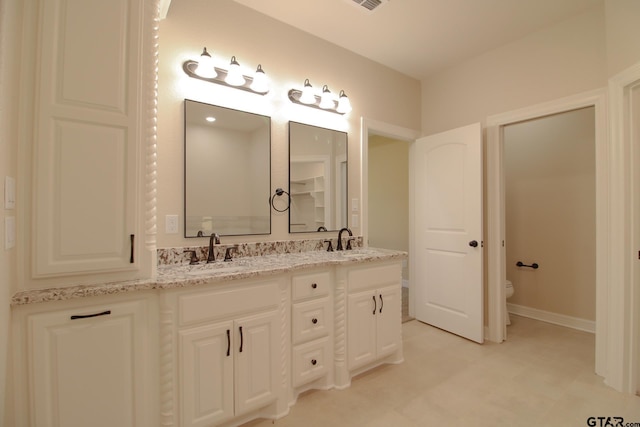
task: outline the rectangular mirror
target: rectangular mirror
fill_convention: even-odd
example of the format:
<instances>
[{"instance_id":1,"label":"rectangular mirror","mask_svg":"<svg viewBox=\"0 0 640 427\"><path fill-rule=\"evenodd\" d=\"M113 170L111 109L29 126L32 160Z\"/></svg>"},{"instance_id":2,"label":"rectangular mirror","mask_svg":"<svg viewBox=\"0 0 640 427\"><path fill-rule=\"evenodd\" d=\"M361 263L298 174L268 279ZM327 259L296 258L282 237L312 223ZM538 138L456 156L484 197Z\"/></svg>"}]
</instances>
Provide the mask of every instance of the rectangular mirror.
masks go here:
<instances>
[{"instance_id":1,"label":"rectangular mirror","mask_svg":"<svg viewBox=\"0 0 640 427\"><path fill-rule=\"evenodd\" d=\"M185 99L185 237L208 236L214 232L220 235L244 235L271 234L270 186L270 168L271 122L270 117L207 104Z\"/></svg>"},{"instance_id":2,"label":"rectangular mirror","mask_svg":"<svg viewBox=\"0 0 640 427\"><path fill-rule=\"evenodd\" d=\"M347 133L289 121L289 191L291 198L289 213L289 233L301 232L334 231L347 226Z\"/></svg>"}]
</instances>

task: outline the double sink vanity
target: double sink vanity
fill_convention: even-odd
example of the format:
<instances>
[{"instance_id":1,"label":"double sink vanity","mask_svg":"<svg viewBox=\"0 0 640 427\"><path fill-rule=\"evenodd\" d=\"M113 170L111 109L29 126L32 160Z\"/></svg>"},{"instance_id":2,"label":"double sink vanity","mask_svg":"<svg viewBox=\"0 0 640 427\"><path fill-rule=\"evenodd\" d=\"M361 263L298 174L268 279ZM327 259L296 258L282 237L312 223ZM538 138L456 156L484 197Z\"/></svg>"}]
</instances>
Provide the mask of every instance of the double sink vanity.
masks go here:
<instances>
[{"instance_id":1,"label":"double sink vanity","mask_svg":"<svg viewBox=\"0 0 640 427\"><path fill-rule=\"evenodd\" d=\"M285 416L301 392L312 389L348 388L353 376L384 363L400 363L403 359L401 333L401 270L405 252L367 248L339 251L316 250L235 257L231 262L187 264L184 255L160 253L159 260L180 259L180 263L158 265L156 279L21 292L13 296L17 369L16 394L24 404L21 413L31 415L30 425L48 426L51 419L72 420L69 425L94 425L95 418L104 421L104 425L119 425L134 414L135 426L204 426L237 425L258 417L277 418ZM322 247L324 241L318 240L314 247Z\"/></svg>"}]
</instances>

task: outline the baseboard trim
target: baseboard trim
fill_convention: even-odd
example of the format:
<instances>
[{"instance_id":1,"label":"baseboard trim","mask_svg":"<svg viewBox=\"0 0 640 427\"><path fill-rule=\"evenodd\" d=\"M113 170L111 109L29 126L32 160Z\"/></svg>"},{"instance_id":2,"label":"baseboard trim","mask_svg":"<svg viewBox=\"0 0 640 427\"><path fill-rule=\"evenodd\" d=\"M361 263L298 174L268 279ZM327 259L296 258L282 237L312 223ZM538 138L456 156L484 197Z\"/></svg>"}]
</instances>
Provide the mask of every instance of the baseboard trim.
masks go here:
<instances>
[{"instance_id":1,"label":"baseboard trim","mask_svg":"<svg viewBox=\"0 0 640 427\"><path fill-rule=\"evenodd\" d=\"M596 327L595 321L593 321L555 313L528 307L515 304L507 303L507 309L509 313L542 321L587 332L591 333L595 333Z\"/></svg>"}]
</instances>

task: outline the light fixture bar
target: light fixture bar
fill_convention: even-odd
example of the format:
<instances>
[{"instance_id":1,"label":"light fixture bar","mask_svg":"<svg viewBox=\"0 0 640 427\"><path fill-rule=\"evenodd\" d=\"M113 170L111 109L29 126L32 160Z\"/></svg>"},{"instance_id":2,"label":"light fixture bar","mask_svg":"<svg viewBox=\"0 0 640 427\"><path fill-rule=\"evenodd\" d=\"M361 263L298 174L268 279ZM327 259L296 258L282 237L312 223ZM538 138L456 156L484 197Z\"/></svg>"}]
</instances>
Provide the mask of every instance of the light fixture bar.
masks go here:
<instances>
[{"instance_id":1,"label":"light fixture bar","mask_svg":"<svg viewBox=\"0 0 640 427\"><path fill-rule=\"evenodd\" d=\"M325 108L320 107L321 97L317 95L314 95L315 99L315 103L304 103L299 100L302 94L302 91L297 89L290 89L288 93L288 97L291 102L304 106L316 108L323 111L327 111L343 115L346 113L337 111L338 103L334 100L330 101L333 103L333 107Z\"/></svg>"},{"instance_id":2,"label":"light fixture bar","mask_svg":"<svg viewBox=\"0 0 640 427\"><path fill-rule=\"evenodd\" d=\"M254 93L261 95L265 95L268 91L263 92L252 89L251 86L253 78L249 76L243 75L245 80L244 84L236 86L228 84L225 80L229 71L214 66L217 76L212 78L202 77L195 73L195 71L198 66L198 61L188 60L183 63L183 71L190 77L221 85Z\"/></svg>"}]
</instances>

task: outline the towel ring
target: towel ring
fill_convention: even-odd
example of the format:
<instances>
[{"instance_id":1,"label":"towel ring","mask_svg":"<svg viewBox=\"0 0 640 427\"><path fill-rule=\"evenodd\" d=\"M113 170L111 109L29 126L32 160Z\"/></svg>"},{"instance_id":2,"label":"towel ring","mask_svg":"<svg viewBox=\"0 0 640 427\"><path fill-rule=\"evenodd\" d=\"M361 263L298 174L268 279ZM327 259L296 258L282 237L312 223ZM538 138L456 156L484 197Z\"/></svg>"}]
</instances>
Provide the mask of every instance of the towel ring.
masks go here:
<instances>
[{"instance_id":1,"label":"towel ring","mask_svg":"<svg viewBox=\"0 0 640 427\"><path fill-rule=\"evenodd\" d=\"M291 202L291 198L289 193L281 188L276 188L275 193L271 196L270 200L270 204L273 209L278 212L283 212L287 211L290 207ZM287 207L281 210L275 207L274 202L275 197L277 196L279 197L283 195L283 194L287 194L288 200Z\"/></svg>"}]
</instances>

